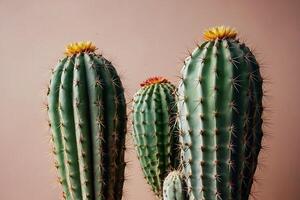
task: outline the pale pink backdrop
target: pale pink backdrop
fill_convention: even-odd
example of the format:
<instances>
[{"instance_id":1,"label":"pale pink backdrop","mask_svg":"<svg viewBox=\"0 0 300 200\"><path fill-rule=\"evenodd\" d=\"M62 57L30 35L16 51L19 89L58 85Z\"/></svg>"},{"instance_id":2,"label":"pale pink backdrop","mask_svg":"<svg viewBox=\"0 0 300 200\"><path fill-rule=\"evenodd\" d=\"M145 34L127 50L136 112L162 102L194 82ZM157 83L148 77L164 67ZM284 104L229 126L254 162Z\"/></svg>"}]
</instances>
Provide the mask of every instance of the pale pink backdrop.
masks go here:
<instances>
[{"instance_id":1,"label":"pale pink backdrop","mask_svg":"<svg viewBox=\"0 0 300 200\"><path fill-rule=\"evenodd\" d=\"M70 42L81 40L92 40L103 54L113 62L123 78L128 100L139 87L139 83L149 76L162 74L176 83L183 60L189 50L193 49L196 41L201 41L203 30L208 27L221 24L233 26L240 32L240 37L252 47L264 67L263 71L268 80L266 105L270 108L266 116L270 122L266 130L270 135L265 143L268 147L260 157L261 165L254 193L258 200L300 200L300 159L299 114L300 92L299 85L300 77L299 55L300 49L300 1L254 0L250 1L232 0L109 0L29 0L25 1L7 0L0 0L0 200L55 200L61 198L51 157L45 110L43 105L50 69L63 55L64 45ZM154 197L143 179L135 153L128 137L129 148L127 154L128 165L126 184L124 190L124 200L154 200Z\"/></svg>"}]
</instances>

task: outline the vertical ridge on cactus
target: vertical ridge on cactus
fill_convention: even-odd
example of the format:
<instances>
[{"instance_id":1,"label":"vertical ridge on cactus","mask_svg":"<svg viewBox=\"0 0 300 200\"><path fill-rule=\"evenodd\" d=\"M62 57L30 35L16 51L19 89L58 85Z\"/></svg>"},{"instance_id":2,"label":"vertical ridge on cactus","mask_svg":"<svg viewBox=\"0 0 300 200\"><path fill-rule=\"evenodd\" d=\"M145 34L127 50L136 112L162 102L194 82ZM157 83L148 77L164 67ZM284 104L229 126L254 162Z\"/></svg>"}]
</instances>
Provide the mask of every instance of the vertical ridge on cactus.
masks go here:
<instances>
[{"instance_id":1,"label":"vertical ridge on cactus","mask_svg":"<svg viewBox=\"0 0 300 200\"><path fill-rule=\"evenodd\" d=\"M258 155L261 148L262 130L262 80L259 66L254 56L246 45L236 40L237 32L227 27L215 27L205 32L204 37L206 41L195 49L191 55L186 59L182 72L182 80L178 89L179 97L178 106L181 141L183 172L190 198L198 200L203 199L216 200L221 199L248 200L257 164Z\"/></svg>"},{"instance_id":2,"label":"vertical ridge on cactus","mask_svg":"<svg viewBox=\"0 0 300 200\"><path fill-rule=\"evenodd\" d=\"M52 75L48 96L49 116L56 159L60 182L62 185L64 198L68 200L102 200L106 199L113 200L120 200L122 197L122 191L124 179L124 172L125 164L124 159L126 124L127 119L126 112L126 106L123 86L115 69L110 62L100 55L95 53L96 47L89 42L81 42L69 45L66 51L66 57L59 62Z\"/></svg>"},{"instance_id":3,"label":"vertical ridge on cactus","mask_svg":"<svg viewBox=\"0 0 300 200\"><path fill-rule=\"evenodd\" d=\"M168 171L178 166L179 162L178 133L178 129L175 123L177 112L175 93L175 86L164 78L160 77L155 77L149 79L141 84L140 90L135 94L133 106L133 135L134 143L136 147L139 160L144 174L147 181L151 186L153 191L158 197L162 198L162 191L163 181L166 176Z\"/></svg>"}]
</instances>

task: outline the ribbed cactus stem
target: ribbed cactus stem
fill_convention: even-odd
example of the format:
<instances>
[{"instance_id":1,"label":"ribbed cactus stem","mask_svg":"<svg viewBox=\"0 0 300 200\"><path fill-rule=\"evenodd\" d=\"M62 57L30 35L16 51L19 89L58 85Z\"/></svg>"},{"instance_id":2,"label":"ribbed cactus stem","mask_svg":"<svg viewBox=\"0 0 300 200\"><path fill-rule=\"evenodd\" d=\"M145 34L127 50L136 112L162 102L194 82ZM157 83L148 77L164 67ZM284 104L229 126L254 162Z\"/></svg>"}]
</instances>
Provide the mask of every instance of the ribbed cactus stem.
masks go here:
<instances>
[{"instance_id":1,"label":"ribbed cactus stem","mask_svg":"<svg viewBox=\"0 0 300 200\"><path fill-rule=\"evenodd\" d=\"M184 200L184 197L183 188L181 175L179 171L171 171L165 179L163 185L163 199L166 200Z\"/></svg>"},{"instance_id":2,"label":"ribbed cactus stem","mask_svg":"<svg viewBox=\"0 0 300 200\"><path fill-rule=\"evenodd\" d=\"M49 110L48 110L52 133L57 166L59 173L60 181L62 185L65 199L70 200L120 200L122 197L122 191L124 179L124 168L125 166L124 157L126 126L126 106L122 84L114 68L109 61L94 52L96 48L89 42L87 43L77 43L69 45L66 52L66 57L59 62L52 75L48 96Z\"/></svg>"},{"instance_id":3,"label":"ribbed cactus stem","mask_svg":"<svg viewBox=\"0 0 300 200\"><path fill-rule=\"evenodd\" d=\"M150 79L141 84L141 89L136 94L134 98L133 109L133 137L140 163L146 179L151 186L156 195L160 197L162 196L162 191L163 181L166 176L168 171L174 168L176 168L179 163L178 133L178 129L175 123L177 112L175 93L175 86L165 79L160 77L156 77L151 79Z\"/></svg>"},{"instance_id":4,"label":"ribbed cactus stem","mask_svg":"<svg viewBox=\"0 0 300 200\"><path fill-rule=\"evenodd\" d=\"M258 63L248 47L236 39L236 32L232 29L224 27L218 27L208 30L205 34L206 42L196 48L190 56L185 61L182 71L182 80L178 88L179 96L178 109L179 113L181 133L181 145L185 178L189 193L197 200L205 199L210 200L248 200L256 168L258 155L261 148L262 130L262 80Z\"/></svg>"}]
</instances>

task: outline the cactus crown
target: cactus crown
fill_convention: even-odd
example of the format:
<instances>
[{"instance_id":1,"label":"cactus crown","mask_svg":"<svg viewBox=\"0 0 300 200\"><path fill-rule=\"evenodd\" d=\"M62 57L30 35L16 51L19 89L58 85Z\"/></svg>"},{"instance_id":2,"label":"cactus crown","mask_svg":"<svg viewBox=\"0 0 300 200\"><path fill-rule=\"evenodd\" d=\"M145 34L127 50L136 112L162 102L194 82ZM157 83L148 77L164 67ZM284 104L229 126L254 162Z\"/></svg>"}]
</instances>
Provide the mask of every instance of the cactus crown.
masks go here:
<instances>
[{"instance_id":1,"label":"cactus crown","mask_svg":"<svg viewBox=\"0 0 300 200\"><path fill-rule=\"evenodd\" d=\"M95 45L91 44L93 43L89 41L83 41L79 42L71 43L66 46L65 55L68 56L72 56L79 53L85 52L90 53L88 52L93 52L97 49Z\"/></svg>"},{"instance_id":2,"label":"cactus crown","mask_svg":"<svg viewBox=\"0 0 300 200\"><path fill-rule=\"evenodd\" d=\"M164 83L170 83L166 78L157 76L158 77L152 77L146 80L140 84L141 87L145 87L153 84Z\"/></svg>"},{"instance_id":3,"label":"cactus crown","mask_svg":"<svg viewBox=\"0 0 300 200\"><path fill-rule=\"evenodd\" d=\"M237 31L234 28L222 26L216 26L218 27L213 27L206 30L203 35L204 35L204 39L207 41L213 41L217 39L235 39L237 35Z\"/></svg>"}]
</instances>

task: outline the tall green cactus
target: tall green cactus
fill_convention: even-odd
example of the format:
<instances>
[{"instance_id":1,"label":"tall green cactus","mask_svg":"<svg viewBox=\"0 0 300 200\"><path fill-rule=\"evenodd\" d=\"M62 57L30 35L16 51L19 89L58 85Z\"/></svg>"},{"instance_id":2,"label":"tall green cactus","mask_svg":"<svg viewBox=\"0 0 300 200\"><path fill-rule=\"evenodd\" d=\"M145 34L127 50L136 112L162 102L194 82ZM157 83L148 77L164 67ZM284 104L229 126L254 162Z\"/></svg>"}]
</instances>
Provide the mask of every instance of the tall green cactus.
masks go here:
<instances>
[{"instance_id":1,"label":"tall green cactus","mask_svg":"<svg viewBox=\"0 0 300 200\"><path fill-rule=\"evenodd\" d=\"M146 178L147 182L151 185L152 189L158 197L162 198L162 191L163 181L166 176L168 171L174 168L179 164L178 129L175 123L177 112L175 93L175 86L164 78L160 77L153 77L141 84L141 89L135 94L133 106L133 137L142 169Z\"/></svg>"},{"instance_id":2,"label":"tall green cactus","mask_svg":"<svg viewBox=\"0 0 300 200\"><path fill-rule=\"evenodd\" d=\"M66 200L121 200L124 177L124 172L125 164L124 159L126 124L126 106L123 87L115 69L109 61L94 52L96 47L89 42L81 42L68 45L66 52L66 57L59 62L53 72L48 93L48 107L49 121L51 126L54 149L53 151L56 156L56 166L58 169L60 182L63 188L63 195Z\"/></svg>"},{"instance_id":3,"label":"tall green cactus","mask_svg":"<svg viewBox=\"0 0 300 200\"><path fill-rule=\"evenodd\" d=\"M232 29L225 27L217 27L209 30L205 33L206 42L196 48L185 61L182 71L182 79L178 89L179 95L178 109L181 134L181 145L184 171L183 172L191 199L202 200L248 200L250 192L261 146L262 134L262 99L263 95L262 86L262 80L259 66L254 56L247 46L236 39L237 33Z\"/></svg>"},{"instance_id":4,"label":"tall green cactus","mask_svg":"<svg viewBox=\"0 0 300 200\"><path fill-rule=\"evenodd\" d=\"M163 199L166 200L184 200L184 197L183 188L181 174L179 171L171 171L165 179L163 185Z\"/></svg>"}]
</instances>

